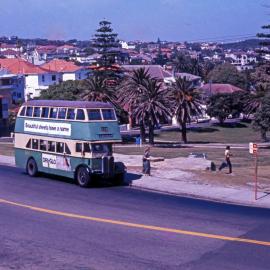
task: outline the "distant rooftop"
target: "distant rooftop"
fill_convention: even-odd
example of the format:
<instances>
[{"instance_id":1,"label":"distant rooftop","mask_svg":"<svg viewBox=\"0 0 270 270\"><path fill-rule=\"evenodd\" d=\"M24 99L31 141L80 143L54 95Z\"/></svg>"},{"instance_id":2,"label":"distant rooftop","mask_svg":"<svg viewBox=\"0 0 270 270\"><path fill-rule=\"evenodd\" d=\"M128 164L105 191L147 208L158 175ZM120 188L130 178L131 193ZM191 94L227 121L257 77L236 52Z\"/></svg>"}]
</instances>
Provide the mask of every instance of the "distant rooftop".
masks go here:
<instances>
[{"instance_id":1,"label":"distant rooftop","mask_svg":"<svg viewBox=\"0 0 270 270\"><path fill-rule=\"evenodd\" d=\"M44 68L51 71L60 72L74 72L78 70L82 69L82 67L76 65L72 62L65 61L65 60L58 59L54 59L50 61L49 62L42 65L42 68Z\"/></svg>"},{"instance_id":2,"label":"distant rooftop","mask_svg":"<svg viewBox=\"0 0 270 270\"><path fill-rule=\"evenodd\" d=\"M12 59L0 59L0 68L8 70L10 73L17 74L40 74L49 73L49 70L47 70L44 68L37 66L33 65L33 64L21 58L14 58Z\"/></svg>"},{"instance_id":3,"label":"distant rooftop","mask_svg":"<svg viewBox=\"0 0 270 270\"><path fill-rule=\"evenodd\" d=\"M240 91L244 91L244 90L233 85L229 84L223 84L215 83L209 84L210 83L206 84L202 87L200 89L204 91L208 94L212 95L215 94L232 93Z\"/></svg>"},{"instance_id":4,"label":"distant rooftop","mask_svg":"<svg viewBox=\"0 0 270 270\"><path fill-rule=\"evenodd\" d=\"M131 72L135 70L137 70L141 68L144 68L149 71L150 76L156 78L160 80L164 80L165 78L169 78L173 77L172 73L168 71L165 70L162 66L158 65L122 65L122 69L123 67L124 71Z\"/></svg>"}]
</instances>

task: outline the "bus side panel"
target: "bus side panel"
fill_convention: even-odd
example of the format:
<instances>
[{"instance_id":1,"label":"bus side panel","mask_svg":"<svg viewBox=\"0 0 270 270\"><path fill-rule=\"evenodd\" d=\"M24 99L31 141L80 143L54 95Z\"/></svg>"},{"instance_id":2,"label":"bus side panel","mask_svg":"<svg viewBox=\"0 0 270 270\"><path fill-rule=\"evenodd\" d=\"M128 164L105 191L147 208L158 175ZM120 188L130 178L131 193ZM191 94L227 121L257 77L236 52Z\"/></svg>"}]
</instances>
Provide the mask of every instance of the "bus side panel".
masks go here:
<instances>
[{"instance_id":1,"label":"bus side panel","mask_svg":"<svg viewBox=\"0 0 270 270\"><path fill-rule=\"evenodd\" d=\"M16 166L24 169L26 168L27 162L29 158L33 158L35 161L38 167L38 171L43 172L45 172L44 168L42 166L42 160L41 153L39 152L28 150L23 149L15 148L15 162Z\"/></svg>"},{"instance_id":2,"label":"bus side panel","mask_svg":"<svg viewBox=\"0 0 270 270\"><path fill-rule=\"evenodd\" d=\"M15 162L16 166L24 169L26 168L27 162L30 157L34 158L38 168L38 171L41 172L45 173L52 174L65 177L73 178L74 174L75 173L71 170L72 171L68 171L57 169L46 167L43 166L42 157L42 153L40 152L32 151L30 150L18 149L19 148L15 149Z\"/></svg>"},{"instance_id":3,"label":"bus side panel","mask_svg":"<svg viewBox=\"0 0 270 270\"><path fill-rule=\"evenodd\" d=\"M16 166L24 169L26 168L26 164L29 156L27 155L25 150L23 149L21 149L15 148L15 162Z\"/></svg>"},{"instance_id":4,"label":"bus side panel","mask_svg":"<svg viewBox=\"0 0 270 270\"><path fill-rule=\"evenodd\" d=\"M77 167L81 165L85 165L90 167L90 162L88 158L81 158L75 157L71 157L70 159L71 163L71 167L73 172L74 173Z\"/></svg>"}]
</instances>

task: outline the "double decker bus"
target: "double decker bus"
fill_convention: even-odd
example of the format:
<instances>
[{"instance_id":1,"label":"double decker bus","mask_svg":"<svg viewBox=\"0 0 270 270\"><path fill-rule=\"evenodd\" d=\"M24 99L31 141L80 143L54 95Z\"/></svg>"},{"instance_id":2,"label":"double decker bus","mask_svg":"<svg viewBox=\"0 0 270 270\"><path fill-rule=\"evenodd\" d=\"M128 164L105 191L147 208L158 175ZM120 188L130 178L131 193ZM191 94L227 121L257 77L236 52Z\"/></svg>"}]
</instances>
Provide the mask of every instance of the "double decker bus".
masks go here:
<instances>
[{"instance_id":1,"label":"double decker bus","mask_svg":"<svg viewBox=\"0 0 270 270\"><path fill-rule=\"evenodd\" d=\"M108 103L80 101L48 100L30 100L22 105L18 113L15 126L15 156L16 166L26 169L28 175L34 177L40 172L58 175L75 179L80 186L85 187L89 186L95 177L109 178L116 184L122 184L124 180L126 169L123 163L114 161L112 145L117 142L121 142L120 130L114 108Z\"/></svg>"}]
</instances>

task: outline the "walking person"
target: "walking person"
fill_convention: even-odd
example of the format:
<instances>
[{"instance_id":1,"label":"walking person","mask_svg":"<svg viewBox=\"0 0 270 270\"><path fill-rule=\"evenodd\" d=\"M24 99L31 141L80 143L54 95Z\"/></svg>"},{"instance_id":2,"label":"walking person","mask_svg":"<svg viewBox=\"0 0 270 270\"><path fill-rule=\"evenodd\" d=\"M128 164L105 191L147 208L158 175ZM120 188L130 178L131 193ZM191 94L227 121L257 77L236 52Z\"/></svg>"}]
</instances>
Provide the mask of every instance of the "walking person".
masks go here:
<instances>
[{"instance_id":1,"label":"walking person","mask_svg":"<svg viewBox=\"0 0 270 270\"><path fill-rule=\"evenodd\" d=\"M227 146L225 150L225 162L222 162L222 163L219 168L219 170L220 172L223 168L228 167L229 169L229 174L233 173L232 172L232 166L230 158L232 155L231 151L230 150L230 146Z\"/></svg>"},{"instance_id":2,"label":"walking person","mask_svg":"<svg viewBox=\"0 0 270 270\"><path fill-rule=\"evenodd\" d=\"M144 175L150 176L151 172L150 159L150 147L147 147L144 152L143 159L143 171L142 171Z\"/></svg>"}]
</instances>

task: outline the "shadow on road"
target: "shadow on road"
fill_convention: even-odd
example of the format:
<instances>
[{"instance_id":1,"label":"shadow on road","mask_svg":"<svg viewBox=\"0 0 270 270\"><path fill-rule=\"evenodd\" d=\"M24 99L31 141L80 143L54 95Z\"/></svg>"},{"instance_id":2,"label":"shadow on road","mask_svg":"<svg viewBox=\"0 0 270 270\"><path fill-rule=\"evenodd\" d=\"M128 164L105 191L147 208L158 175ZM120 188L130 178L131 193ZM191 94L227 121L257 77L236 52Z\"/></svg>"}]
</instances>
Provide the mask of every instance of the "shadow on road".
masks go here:
<instances>
[{"instance_id":1,"label":"shadow on road","mask_svg":"<svg viewBox=\"0 0 270 270\"><path fill-rule=\"evenodd\" d=\"M69 184L75 185L77 184L75 180L70 178L49 174L43 173L39 173L38 177L36 178L42 178L42 180L55 181L64 183ZM91 188L106 188L115 186L110 179L103 179L100 177L95 176L94 178L93 176L93 182L90 187ZM128 186L132 185L132 182L140 179L142 176L141 174L131 173L127 173L126 176L124 184L121 186ZM24 173L22 174L26 175L28 174ZM28 177L31 179L34 179L30 177Z\"/></svg>"}]
</instances>

